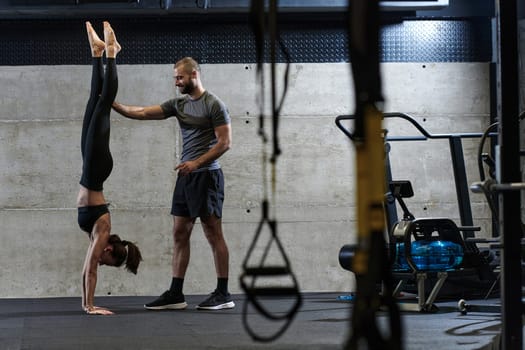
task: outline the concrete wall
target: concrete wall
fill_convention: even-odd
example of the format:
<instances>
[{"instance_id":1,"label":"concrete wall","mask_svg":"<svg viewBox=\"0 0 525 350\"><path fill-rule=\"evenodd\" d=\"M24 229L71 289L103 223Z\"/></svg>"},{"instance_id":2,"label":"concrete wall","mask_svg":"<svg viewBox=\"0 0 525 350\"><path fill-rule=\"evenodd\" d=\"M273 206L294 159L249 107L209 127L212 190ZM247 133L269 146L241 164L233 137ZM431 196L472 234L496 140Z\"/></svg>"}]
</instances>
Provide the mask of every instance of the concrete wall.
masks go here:
<instances>
[{"instance_id":1,"label":"concrete wall","mask_svg":"<svg viewBox=\"0 0 525 350\"><path fill-rule=\"evenodd\" d=\"M89 238L77 227L75 203L81 167L79 147L82 115L88 95L90 66L19 66L0 68L0 221L2 225L2 243L0 247L0 297L80 296L80 273ZM338 266L338 251L342 245L355 241L355 219L354 192L355 174L353 146L334 125L336 115L353 113L354 107L349 64L294 64L291 68L290 84L280 123L280 138L283 155L278 159L276 205L272 207L279 222L279 233L303 291L351 291L354 285L353 275ZM169 286L172 242L170 204L181 143L176 120L144 122L128 120L113 113L111 146L115 162L113 173L105 185L105 194L111 205L113 232L138 243L145 259L136 276L114 268L102 267L99 272L98 295L157 295ZM224 211L224 229L231 255L231 292L240 293L238 281L242 262L261 216L260 203L263 193L261 166L261 142L257 134L259 124L254 65L203 65L203 80L206 87L223 98L232 114L233 148L221 158L226 180L226 201ZM489 102L489 66L485 63L390 63L382 65L386 111L410 113L432 133L481 132L488 124ZM408 203L416 216L447 216L459 221L447 141L394 143L391 155L394 178L412 180L416 194ZM129 104L154 104L174 96L171 65L122 66L118 67L120 86L117 99ZM216 286L211 252L198 225L192 237L192 257L185 281L185 293L208 293ZM481 195L471 194L475 224L483 226L480 236L489 236L490 215ZM477 181L476 156L477 140L465 140L464 145L469 181ZM388 123L390 135L415 133L405 122Z\"/></svg>"}]
</instances>

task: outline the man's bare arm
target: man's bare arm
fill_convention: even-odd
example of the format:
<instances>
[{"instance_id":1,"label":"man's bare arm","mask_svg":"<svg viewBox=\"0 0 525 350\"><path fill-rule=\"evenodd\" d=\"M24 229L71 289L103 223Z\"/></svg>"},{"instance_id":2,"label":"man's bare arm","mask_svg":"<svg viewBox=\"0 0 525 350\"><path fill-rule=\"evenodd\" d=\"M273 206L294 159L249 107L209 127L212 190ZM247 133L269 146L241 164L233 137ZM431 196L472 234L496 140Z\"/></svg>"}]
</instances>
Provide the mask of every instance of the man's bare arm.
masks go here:
<instances>
[{"instance_id":1,"label":"man's bare arm","mask_svg":"<svg viewBox=\"0 0 525 350\"><path fill-rule=\"evenodd\" d=\"M225 124L214 128L217 139L217 143L205 153L195 160L187 161L177 165L175 169L180 171L182 175L187 174L199 168L204 165L209 163L223 155L227 151L230 149L232 141L232 133L230 124Z\"/></svg>"},{"instance_id":2,"label":"man's bare arm","mask_svg":"<svg viewBox=\"0 0 525 350\"><path fill-rule=\"evenodd\" d=\"M115 111L124 116L131 119L146 120L157 120L166 119L166 118L160 105L144 106L136 106L126 105L119 103L116 101L112 103L112 107Z\"/></svg>"}]
</instances>

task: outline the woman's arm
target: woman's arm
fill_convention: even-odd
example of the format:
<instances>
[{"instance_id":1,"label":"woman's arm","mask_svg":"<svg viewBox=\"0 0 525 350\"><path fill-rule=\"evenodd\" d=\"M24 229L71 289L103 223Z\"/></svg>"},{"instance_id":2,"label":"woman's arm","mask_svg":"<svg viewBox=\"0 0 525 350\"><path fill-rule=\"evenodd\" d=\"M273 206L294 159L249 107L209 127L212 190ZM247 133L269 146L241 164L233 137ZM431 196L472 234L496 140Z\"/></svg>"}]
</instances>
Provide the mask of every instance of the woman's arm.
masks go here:
<instances>
[{"instance_id":1,"label":"woman's arm","mask_svg":"<svg viewBox=\"0 0 525 350\"><path fill-rule=\"evenodd\" d=\"M82 309L87 312L87 307L86 286L86 277L87 265L89 260L91 248L91 242L88 248L84 262L82 273Z\"/></svg>"},{"instance_id":2,"label":"woman's arm","mask_svg":"<svg viewBox=\"0 0 525 350\"><path fill-rule=\"evenodd\" d=\"M145 107L141 106L134 106L126 105L113 101L112 107L115 111L124 116L131 119L148 120L156 120L167 119L160 105L154 105Z\"/></svg>"},{"instance_id":3,"label":"woman's arm","mask_svg":"<svg viewBox=\"0 0 525 350\"><path fill-rule=\"evenodd\" d=\"M95 225L93 232L93 239L88 249L84 266L84 269L82 277L83 283L83 309L89 314L93 314L110 315L114 313L104 308L94 306L94 297L97 280L97 272L100 259L105 248L106 248L110 233L109 213L99 219Z\"/></svg>"}]
</instances>

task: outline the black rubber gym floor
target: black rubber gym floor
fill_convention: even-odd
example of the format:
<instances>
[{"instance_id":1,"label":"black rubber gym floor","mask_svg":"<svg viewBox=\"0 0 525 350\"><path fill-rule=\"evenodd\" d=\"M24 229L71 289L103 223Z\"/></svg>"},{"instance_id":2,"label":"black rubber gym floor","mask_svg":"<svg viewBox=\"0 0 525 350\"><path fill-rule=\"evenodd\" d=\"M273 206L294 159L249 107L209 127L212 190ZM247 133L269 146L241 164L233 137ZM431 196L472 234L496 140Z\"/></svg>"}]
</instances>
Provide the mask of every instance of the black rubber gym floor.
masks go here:
<instances>
[{"instance_id":1,"label":"black rubber gym floor","mask_svg":"<svg viewBox=\"0 0 525 350\"><path fill-rule=\"evenodd\" d=\"M339 300L346 295L336 293L305 293L302 305L290 326L281 337L272 342L264 343L254 341L246 331L243 322L244 295L234 295L235 309L216 311L196 311L195 307L205 296L199 295L186 295L188 309L176 311L147 311L142 306L156 297L96 297L96 305L106 307L115 312L113 316L90 316L80 310L81 298L0 299L0 350L37 349L69 350L84 349L149 349L153 350L170 349L342 349L350 328L351 302ZM458 350L467 349L498 349L501 329L501 318L497 307L499 300L469 300L473 307L465 316L457 310L457 301L435 303L439 310L434 313L403 312L401 319L403 327L403 349L413 350L450 349ZM248 323L257 334L264 336L272 334L283 325L283 321L271 321L260 316L250 303L246 314ZM266 304L271 312L284 312L290 308L294 300L282 297L274 299ZM379 312L377 319L380 327L384 327L389 318Z\"/></svg>"}]
</instances>

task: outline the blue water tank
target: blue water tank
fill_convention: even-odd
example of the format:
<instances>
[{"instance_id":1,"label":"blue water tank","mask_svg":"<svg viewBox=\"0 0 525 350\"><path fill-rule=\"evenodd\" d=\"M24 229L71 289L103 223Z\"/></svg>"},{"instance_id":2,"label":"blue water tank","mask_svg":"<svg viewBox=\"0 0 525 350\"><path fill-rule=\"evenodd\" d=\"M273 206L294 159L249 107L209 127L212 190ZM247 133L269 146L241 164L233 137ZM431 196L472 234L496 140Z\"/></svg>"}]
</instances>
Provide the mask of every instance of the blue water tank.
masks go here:
<instances>
[{"instance_id":1,"label":"blue water tank","mask_svg":"<svg viewBox=\"0 0 525 350\"><path fill-rule=\"evenodd\" d=\"M419 240L411 242L411 250L412 260L418 270L431 271L443 271L457 268L461 263L463 259L463 250L461 245L449 241L433 240ZM396 243L396 258L392 268L395 270L410 270L405 254L405 248L404 243Z\"/></svg>"}]
</instances>

